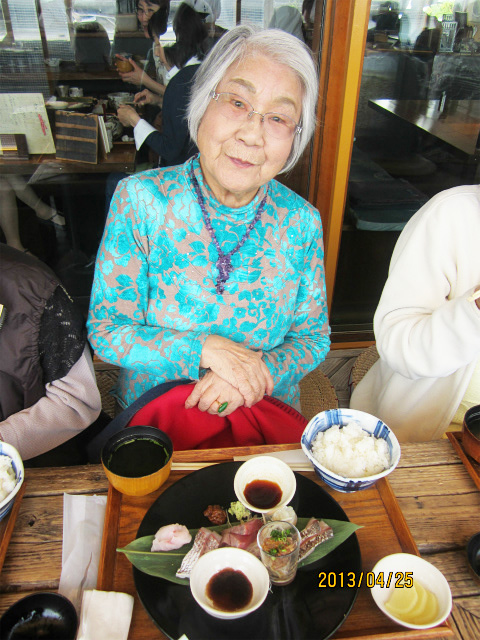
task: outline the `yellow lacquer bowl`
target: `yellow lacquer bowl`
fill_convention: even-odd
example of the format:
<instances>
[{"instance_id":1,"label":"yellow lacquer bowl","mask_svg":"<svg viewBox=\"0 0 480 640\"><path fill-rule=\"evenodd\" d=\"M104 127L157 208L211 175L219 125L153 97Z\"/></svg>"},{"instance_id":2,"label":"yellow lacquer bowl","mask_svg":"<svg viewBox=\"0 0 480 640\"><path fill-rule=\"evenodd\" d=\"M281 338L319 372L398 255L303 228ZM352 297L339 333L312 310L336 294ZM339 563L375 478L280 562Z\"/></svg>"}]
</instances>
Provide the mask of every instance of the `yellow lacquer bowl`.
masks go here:
<instances>
[{"instance_id":1,"label":"yellow lacquer bowl","mask_svg":"<svg viewBox=\"0 0 480 640\"><path fill-rule=\"evenodd\" d=\"M159 429L148 426L132 426L124 429L113 435L103 447L101 456L102 466L109 481L119 492L131 496L143 496L153 492L163 485L170 475L172 462L173 445L168 435Z\"/></svg>"}]
</instances>

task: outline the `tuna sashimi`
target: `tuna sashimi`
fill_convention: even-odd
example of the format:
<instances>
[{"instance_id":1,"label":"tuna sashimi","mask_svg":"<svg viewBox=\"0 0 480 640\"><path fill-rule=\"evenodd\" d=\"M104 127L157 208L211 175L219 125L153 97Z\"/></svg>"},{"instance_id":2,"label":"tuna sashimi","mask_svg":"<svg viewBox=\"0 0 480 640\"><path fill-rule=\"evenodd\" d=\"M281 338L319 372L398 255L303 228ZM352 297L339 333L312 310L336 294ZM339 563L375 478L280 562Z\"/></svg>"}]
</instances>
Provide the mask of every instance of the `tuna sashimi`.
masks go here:
<instances>
[{"instance_id":1,"label":"tuna sashimi","mask_svg":"<svg viewBox=\"0 0 480 640\"><path fill-rule=\"evenodd\" d=\"M227 529L222 532L222 536L220 546L229 546L242 549L246 549L256 541L257 533L263 524L263 520L259 518L254 518L246 522L236 525Z\"/></svg>"},{"instance_id":2,"label":"tuna sashimi","mask_svg":"<svg viewBox=\"0 0 480 640\"><path fill-rule=\"evenodd\" d=\"M176 524L171 524L162 527L158 530L152 543L151 552L164 551L168 551L178 549L191 541L192 537L188 530L184 525Z\"/></svg>"},{"instance_id":3,"label":"tuna sashimi","mask_svg":"<svg viewBox=\"0 0 480 640\"><path fill-rule=\"evenodd\" d=\"M187 578L189 577L194 565L200 556L209 551L218 548L220 545L221 536L216 532L203 527L196 534L192 548L184 557L180 567L176 574L177 578Z\"/></svg>"}]
</instances>

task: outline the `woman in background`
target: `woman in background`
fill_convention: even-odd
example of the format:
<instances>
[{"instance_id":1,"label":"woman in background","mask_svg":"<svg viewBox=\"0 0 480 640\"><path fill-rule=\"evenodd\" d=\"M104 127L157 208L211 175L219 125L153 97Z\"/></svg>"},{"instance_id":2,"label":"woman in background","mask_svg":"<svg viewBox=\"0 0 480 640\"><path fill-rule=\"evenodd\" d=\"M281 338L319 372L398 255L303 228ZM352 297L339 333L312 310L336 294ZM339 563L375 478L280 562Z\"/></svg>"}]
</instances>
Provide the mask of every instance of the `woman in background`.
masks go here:
<instances>
[{"instance_id":1,"label":"woman in background","mask_svg":"<svg viewBox=\"0 0 480 640\"><path fill-rule=\"evenodd\" d=\"M145 142L160 158L160 166L171 166L182 163L194 154L196 149L190 138L186 116L186 109L194 77L204 56L203 47L207 33L203 15L198 13L186 2L182 2L175 15L173 26L177 39L175 44L170 47L162 47L154 30L156 23L154 15L149 27L156 43L156 54L162 59L168 72L168 82L163 97L146 89L135 96L135 103L140 105L151 104L162 104L162 128L161 132L144 120L132 106L120 105L117 114L123 125L133 127L135 142L138 150Z\"/></svg>"},{"instance_id":2,"label":"woman in background","mask_svg":"<svg viewBox=\"0 0 480 640\"><path fill-rule=\"evenodd\" d=\"M170 0L138 0L137 5L137 17L144 32L145 37L150 39L153 36L149 30L149 23L155 15L155 31L158 36L163 35L167 30L169 11L170 13ZM126 59L121 54L116 54L117 58L128 62L133 66L133 70L125 72L118 72L124 82L132 84L138 87L147 87L158 93L164 93L163 77L154 79L147 73L150 65L150 60L148 60L146 65L143 69L132 59ZM156 71L158 67L158 61L155 56L155 43L154 43L148 57L152 59L155 64Z\"/></svg>"}]
</instances>

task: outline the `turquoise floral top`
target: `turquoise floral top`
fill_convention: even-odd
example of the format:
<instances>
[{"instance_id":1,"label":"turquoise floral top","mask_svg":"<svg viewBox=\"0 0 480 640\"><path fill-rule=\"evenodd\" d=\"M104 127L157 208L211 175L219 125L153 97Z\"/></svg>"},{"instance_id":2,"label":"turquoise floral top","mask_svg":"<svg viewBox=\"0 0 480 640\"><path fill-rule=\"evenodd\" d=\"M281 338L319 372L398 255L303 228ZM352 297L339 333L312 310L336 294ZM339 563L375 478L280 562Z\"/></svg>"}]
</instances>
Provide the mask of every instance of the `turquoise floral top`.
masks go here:
<instances>
[{"instance_id":1,"label":"turquoise floral top","mask_svg":"<svg viewBox=\"0 0 480 640\"><path fill-rule=\"evenodd\" d=\"M330 343L324 275L321 221L318 211L298 195L274 180L260 190L252 202L236 210L220 204L204 182L198 159L194 158L180 166L152 170L130 176L120 182L114 195L97 259L88 321L89 339L97 355L103 360L121 366L116 397L126 407L149 389L163 382L181 379L199 379L199 364L203 344L208 334L219 334L252 349L261 350L275 383L273 395L293 406L298 406L299 393L298 382L325 359ZM218 255L207 230L188 173L192 162L219 243L224 253L234 248L243 236L263 197L267 194L265 209L246 242L232 258L233 269L221 295L216 293Z\"/></svg>"}]
</instances>

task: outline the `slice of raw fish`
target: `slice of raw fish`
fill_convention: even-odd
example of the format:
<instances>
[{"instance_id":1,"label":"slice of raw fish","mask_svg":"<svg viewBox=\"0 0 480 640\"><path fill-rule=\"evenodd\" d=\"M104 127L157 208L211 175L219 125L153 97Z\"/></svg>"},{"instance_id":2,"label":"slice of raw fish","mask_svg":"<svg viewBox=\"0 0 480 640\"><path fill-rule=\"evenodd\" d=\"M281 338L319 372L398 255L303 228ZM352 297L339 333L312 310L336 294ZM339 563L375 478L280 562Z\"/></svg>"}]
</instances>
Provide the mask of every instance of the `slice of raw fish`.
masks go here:
<instances>
[{"instance_id":1,"label":"slice of raw fish","mask_svg":"<svg viewBox=\"0 0 480 640\"><path fill-rule=\"evenodd\" d=\"M240 535L249 535L253 533L257 533L258 531L264 523L262 518L251 518L251 519L241 523L233 526L225 531L230 531Z\"/></svg>"},{"instance_id":2,"label":"slice of raw fish","mask_svg":"<svg viewBox=\"0 0 480 640\"><path fill-rule=\"evenodd\" d=\"M156 533L152 543L151 552L163 551L168 551L178 549L191 541L192 537L188 530L184 525L176 524L172 524L161 527Z\"/></svg>"},{"instance_id":3,"label":"slice of raw fish","mask_svg":"<svg viewBox=\"0 0 480 640\"><path fill-rule=\"evenodd\" d=\"M192 548L184 557L180 567L176 574L177 578L188 578L192 570L194 565L200 556L209 551L218 548L220 544L221 536L216 532L203 527L196 534Z\"/></svg>"},{"instance_id":4,"label":"slice of raw fish","mask_svg":"<svg viewBox=\"0 0 480 640\"><path fill-rule=\"evenodd\" d=\"M247 548L246 551L247 551L255 556L259 559L261 559L260 549L256 540L250 544Z\"/></svg>"},{"instance_id":5,"label":"slice of raw fish","mask_svg":"<svg viewBox=\"0 0 480 640\"><path fill-rule=\"evenodd\" d=\"M255 518L246 522L229 528L223 531L220 546L229 546L243 549L247 549L252 543L256 541L257 533L263 524L263 520L259 518Z\"/></svg>"},{"instance_id":6,"label":"slice of raw fish","mask_svg":"<svg viewBox=\"0 0 480 640\"><path fill-rule=\"evenodd\" d=\"M299 561L310 555L317 546L334 535L331 527L322 520L318 520L314 518L311 518L304 529L300 533L301 539L299 557Z\"/></svg>"}]
</instances>

